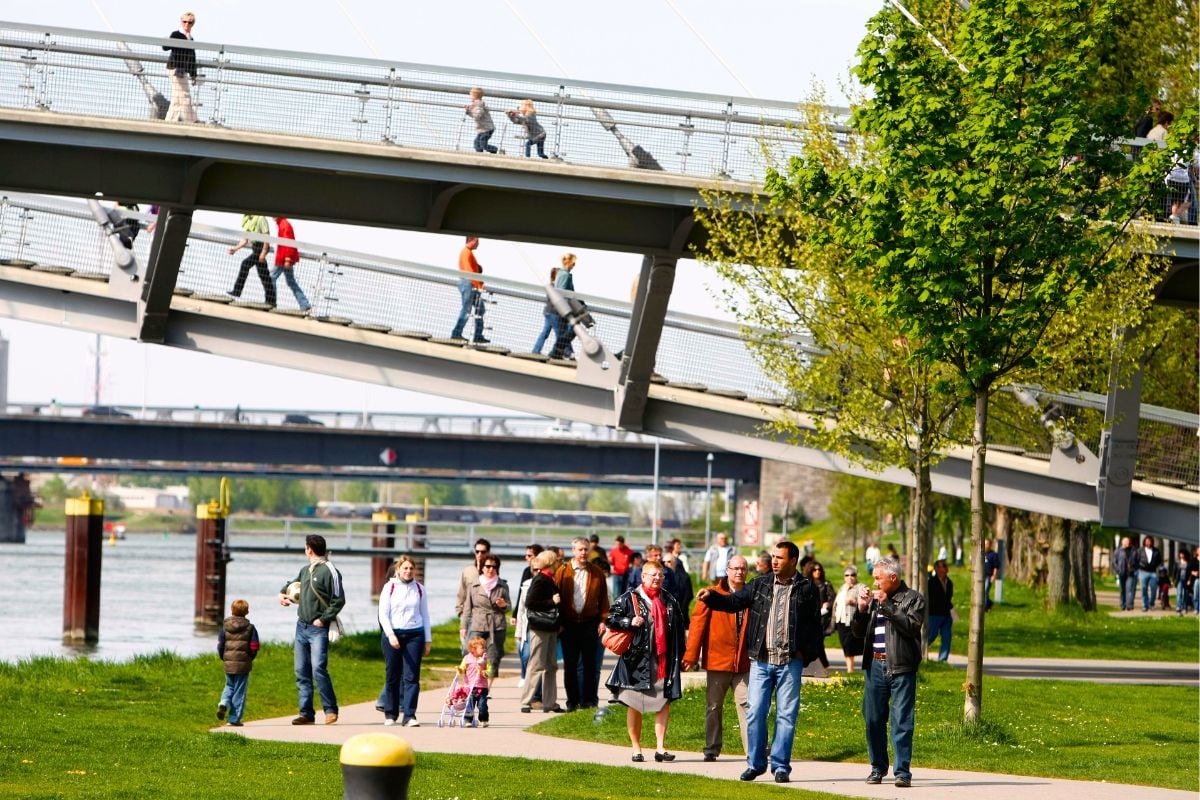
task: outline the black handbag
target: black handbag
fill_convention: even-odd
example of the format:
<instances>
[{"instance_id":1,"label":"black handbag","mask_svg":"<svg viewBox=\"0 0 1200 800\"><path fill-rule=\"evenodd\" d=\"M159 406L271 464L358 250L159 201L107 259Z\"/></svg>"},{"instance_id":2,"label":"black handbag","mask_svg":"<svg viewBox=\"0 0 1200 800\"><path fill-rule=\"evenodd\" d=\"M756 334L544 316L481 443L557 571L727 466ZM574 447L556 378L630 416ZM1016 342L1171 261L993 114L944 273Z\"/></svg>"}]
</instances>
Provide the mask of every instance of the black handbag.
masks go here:
<instances>
[{"instance_id":1,"label":"black handbag","mask_svg":"<svg viewBox=\"0 0 1200 800\"><path fill-rule=\"evenodd\" d=\"M549 610L541 610L527 609L526 613L527 617L527 626L533 630L548 632L556 632L560 626L559 618L560 614L560 609L557 605Z\"/></svg>"}]
</instances>

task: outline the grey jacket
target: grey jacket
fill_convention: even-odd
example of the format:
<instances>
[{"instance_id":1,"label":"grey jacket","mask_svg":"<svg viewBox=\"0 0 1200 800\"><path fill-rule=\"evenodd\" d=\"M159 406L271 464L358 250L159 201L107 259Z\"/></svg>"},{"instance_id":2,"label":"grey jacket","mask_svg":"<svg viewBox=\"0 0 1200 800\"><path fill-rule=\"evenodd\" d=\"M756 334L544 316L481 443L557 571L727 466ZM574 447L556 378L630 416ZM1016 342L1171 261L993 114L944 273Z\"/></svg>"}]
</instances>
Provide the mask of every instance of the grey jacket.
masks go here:
<instances>
[{"instance_id":1,"label":"grey jacket","mask_svg":"<svg viewBox=\"0 0 1200 800\"><path fill-rule=\"evenodd\" d=\"M512 606L508 584L504 579L499 579L494 589L489 594L478 581L468 589L461 614L461 626L469 631L491 631L505 628L507 624L505 614ZM505 608L496 607L496 601L501 598L505 600Z\"/></svg>"},{"instance_id":2,"label":"grey jacket","mask_svg":"<svg viewBox=\"0 0 1200 800\"><path fill-rule=\"evenodd\" d=\"M482 99L478 100L473 100L466 108L465 113L474 119L477 132L487 132L495 130L495 126L492 120L490 113Z\"/></svg>"},{"instance_id":3,"label":"grey jacket","mask_svg":"<svg viewBox=\"0 0 1200 800\"><path fill-rule=\"evenodd\" d=\"M512 122L525 126L527 139L532 142L544 141L546 137L546 131L540 124L537 119L536 112L527 115L523 115L511 112L509 117Z\"/></svg>"},{"instance_id":4,"label":"grey jacket","mask_svg":"<svg viewBox=\"0 0 1200 800\"><path fill-rule=\"evenodd\" d=\"M885 618L885 646L888 657L887 663L893 674L916 672L922 659L921 632L926 618L926 605L924 597L901 581L899 588L883 603L872 600L866 611L855 610L850 626L853 636L864 638L863 669L873 667L872 651L874 634L870 627L877 611Z\"/></svg>"}]
</instances>

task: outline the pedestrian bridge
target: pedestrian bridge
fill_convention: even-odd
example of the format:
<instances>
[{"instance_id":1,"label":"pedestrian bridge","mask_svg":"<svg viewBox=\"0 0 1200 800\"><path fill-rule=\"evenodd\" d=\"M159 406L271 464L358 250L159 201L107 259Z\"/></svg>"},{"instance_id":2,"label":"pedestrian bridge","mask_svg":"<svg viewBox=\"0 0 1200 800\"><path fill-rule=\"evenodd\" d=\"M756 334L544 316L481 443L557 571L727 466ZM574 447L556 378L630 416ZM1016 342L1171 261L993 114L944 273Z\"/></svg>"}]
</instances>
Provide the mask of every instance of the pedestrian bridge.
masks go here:
<instances>
[{"instance_id":1,"label":"pedestrian bridge","mask_svg":"<svg viewBox=\"0 0 1200 800\"><path fill-rule=\"evenodd\" d=\"M253 299L231 303L226 293L236 260L226 250L246 234L194 223L183 245L177 281L167 299L161 342L167 345L486 403L550 417L608 426L619 424L619 375L629 356L618 360L613 353L636 337L635 305L583 295L595 319L590 352L582 346L575 361L549 359L527 352L540 325L545 288L489 278L488 345L473 347L444 338L456 317L458 271L298 242L302 257L299 279L314 308L302 316L285 288L275 311ZM867 474L841 457L770 436L764 428L778 413L784 389L763 373L747 348L756 332L698 317L665 313L660 336L649 356L655 372L637 427L648 433L714 450L734 452L844 472ZM85 203L11 195L0 202L0 316L137 339L141 293L128 291L131 273ZM1196 416L1144 407L1135 435L1146 443L1129 487L1128 526L1176 539L1195 538L1199 496L1196 485ZM993 440L988 454L988 497L991 502L1083 520L1098 520L1096 445L1055 448L1047 438L1042 447L1015 447ZM964 448L951 451L934 472L934 490L954 496L968 495L970 453ZM1049 397L1060 404L1103 408L1103 396ZM134 243L133 260L151 258L152 243L144 235ZM912 479L900 469L870 475L905 485Z\"/></svg>"}]
</instances>

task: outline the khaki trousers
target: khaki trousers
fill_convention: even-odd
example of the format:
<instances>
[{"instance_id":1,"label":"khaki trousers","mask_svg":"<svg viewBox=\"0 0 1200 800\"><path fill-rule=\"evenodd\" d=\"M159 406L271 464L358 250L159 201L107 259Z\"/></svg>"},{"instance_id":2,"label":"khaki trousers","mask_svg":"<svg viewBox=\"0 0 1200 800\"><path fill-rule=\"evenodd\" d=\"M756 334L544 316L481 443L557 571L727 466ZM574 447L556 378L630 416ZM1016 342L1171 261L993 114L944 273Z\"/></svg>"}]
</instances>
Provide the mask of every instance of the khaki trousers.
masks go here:
<instances>
[{"instance_id":1,"label":"khaki trousers","mask_svg":"<svg viewBox=\"0 0 1200 800\"><path fill-rule=\"evenodd\" d=\"M530 640L530 651L526 674L526 680L521 700L521 706L530 706L540 681L543 709L550 709L557 705L557 632L526 630Z\"/></svg>"},{"instance_id":2,"label":"khaki trousers","mask_svg":"<svg viewBox=\"0 0 1200 800\"><path fill-rule=\"evenodd\" d=\"M717 756L721 753L723 742L723 707L726 694L732 689L739 722L739 730L744 752L748 752L746 714L748 703L748 684L749 672L738 673L723 671L707 670L705 730L706 743L704 750L705 755Z\"/></svg>"},{"instance_id":3,"label":"khaki trousers","mask_svg":"<svg viewBox=\"0 0 1200 800\"><path fill-rule=\"evenodd\" d=\"M190 77L187 73L177 70L167 70L171 78L172 95L170 105L165 120L169 122L179 122L192 123L196 122L197 118L191 95Z\"/></svg>"}]
</instances>

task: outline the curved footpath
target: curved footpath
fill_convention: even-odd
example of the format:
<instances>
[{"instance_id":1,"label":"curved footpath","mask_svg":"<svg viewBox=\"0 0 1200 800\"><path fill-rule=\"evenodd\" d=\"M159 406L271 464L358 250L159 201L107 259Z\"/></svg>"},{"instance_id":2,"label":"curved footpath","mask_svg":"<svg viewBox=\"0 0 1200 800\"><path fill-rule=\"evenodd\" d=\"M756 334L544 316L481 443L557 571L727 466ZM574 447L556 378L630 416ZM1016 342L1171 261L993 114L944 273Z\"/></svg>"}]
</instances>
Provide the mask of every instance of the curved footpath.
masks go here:
<instances>
[{"instance_id":1,"label":"curved footpath","mask_svg":"<svg viewBox=\"0 0 1200 800\"><path fill-rule=\"evenodd\" d=\"M391 732L409 741L418 755L423 752L462 753L601 764L668 773L680 772L735 782L745 767L744 756L723 756L715 762L703 763L701 754L676 751L678 758L673 764L659 764L650 759L642 764L631 764L629 746L616 746L543 736L524 729L549 718L537 709L531 714L520 714L516 674L495 680L490 697L491 727L471 729L437 727L445 691L443 687L422 691L418 707L420 728L383 727L382 717L371 702L342 707L337 725L321 725L322 714L312 726L291 726L289 717L246 722L242 728L220 727L212 731L266 740L340 745L353 735L369 732ZM888 779L880 786L869 786L863 782L870 768L860 763L793 761L791 788L815 790L852 797L876 798L925 797L940 800L1028 800L1035 798L1085 797L1089 800L1196 800L1196 792L1120 784L923 768L917 756L911 789L896 789ZM337 667L335 658L332 671L336 683ZM769 776L762 776L758 782L769 783Z\"/></svg>"}]
</instances>

